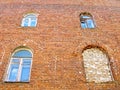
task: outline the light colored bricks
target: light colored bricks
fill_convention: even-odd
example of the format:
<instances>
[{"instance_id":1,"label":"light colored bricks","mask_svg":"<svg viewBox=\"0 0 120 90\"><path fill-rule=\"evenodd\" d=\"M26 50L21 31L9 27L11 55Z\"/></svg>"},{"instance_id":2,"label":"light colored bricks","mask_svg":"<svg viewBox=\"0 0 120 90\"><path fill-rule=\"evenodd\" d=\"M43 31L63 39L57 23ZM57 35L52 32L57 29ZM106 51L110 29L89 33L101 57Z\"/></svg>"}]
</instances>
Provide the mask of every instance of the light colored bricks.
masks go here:
<instances>
[{"instance_id":1,"label":"light colored bricks","mask_svg":"<svg viewBox=\"0 0 120 90\"><path fill-rule=\"evenodd\" d=\"M112 79L111 70L110 68L108 56L106 56L106 54L102 52L102 51L97 48L90 48L92 49L87 49L83 52L82 56L83 54L84 65L86 76L87 81L90 82L97 82L95 83L106 82L114 80Z\"/></svg>"}]
</instances>

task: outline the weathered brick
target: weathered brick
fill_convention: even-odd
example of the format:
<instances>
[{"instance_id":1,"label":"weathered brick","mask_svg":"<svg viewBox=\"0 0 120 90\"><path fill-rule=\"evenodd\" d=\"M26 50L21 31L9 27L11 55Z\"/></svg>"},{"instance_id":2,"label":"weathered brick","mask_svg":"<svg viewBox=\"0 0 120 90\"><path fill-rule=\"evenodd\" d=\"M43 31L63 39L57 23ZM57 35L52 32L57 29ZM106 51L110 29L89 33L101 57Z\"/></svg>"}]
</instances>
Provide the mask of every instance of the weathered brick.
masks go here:
<instances>
[{"instance_id":1,"label":"weathered brick","mask_svg":"<svg viewBox=\"0 0 120 90\"><path fill-rule=\"evenodd\" d=\"M22 89L29 90L119 90L120 88L120 30L120 0L16 0L5 0L0 2L0 90L24 90ZM82 54L84 49L89 46L96 47L100 47L104 49L108 56L114 80L111 82L102 83L98 83L92 82L88 83L86 79L85 69L83 63L84 63ZM30 48L33 52L33 60L31 74L31 78L29 83L5 83L4 80L7 69L10 59L11 55L15 48L20 46L26 46ZM80 25L80 20L79 15L83 12L88 12L92 15L96 25L96 29L82 29ZM39 14L38 19L37 27L33 28L28 27L28 28L21 27L21 22L24 15L29 13L35 13Z\"/></svg>"}]
</instances>

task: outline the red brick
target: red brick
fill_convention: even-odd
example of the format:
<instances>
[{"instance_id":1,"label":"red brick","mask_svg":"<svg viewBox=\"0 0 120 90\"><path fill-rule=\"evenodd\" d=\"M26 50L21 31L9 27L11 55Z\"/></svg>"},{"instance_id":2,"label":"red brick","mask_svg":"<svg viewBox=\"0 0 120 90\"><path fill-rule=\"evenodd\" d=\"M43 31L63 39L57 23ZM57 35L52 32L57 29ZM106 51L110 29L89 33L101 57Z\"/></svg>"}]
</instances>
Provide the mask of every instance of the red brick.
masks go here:
<instances>
[{"instance_id":1,"label":"red brick","mask_svg":"<svg viewBox=\"0 0 120 90\"><path fill-rule=\"evenodd\" d=\"M29 90L119 90L120 88L120 4L119 0L18 0L20 1L12 0L6 0L0 2L0 63L0 90L24 90L22 89ZM110 61L113 76L115 81L106 83L98 84L94 83L87 83L85 77L85 73L83 64L82 53L85 47L90 46L88 45L94 46L98 46L104 49L108 54ZM30 47L33 51L33 61L31 75L31 79L29 83L3 83L5 75L10 59L11 54L15 48L24 45ZM81 12L90 12L93 17L96 24L96 28L92 30L90 29L81 29L80 23L79 16ZM39 14L38 19L37 27L33 28L25 28L21 27L21 21L24 15L31 12Z\"/></svg>"}]
</instances>

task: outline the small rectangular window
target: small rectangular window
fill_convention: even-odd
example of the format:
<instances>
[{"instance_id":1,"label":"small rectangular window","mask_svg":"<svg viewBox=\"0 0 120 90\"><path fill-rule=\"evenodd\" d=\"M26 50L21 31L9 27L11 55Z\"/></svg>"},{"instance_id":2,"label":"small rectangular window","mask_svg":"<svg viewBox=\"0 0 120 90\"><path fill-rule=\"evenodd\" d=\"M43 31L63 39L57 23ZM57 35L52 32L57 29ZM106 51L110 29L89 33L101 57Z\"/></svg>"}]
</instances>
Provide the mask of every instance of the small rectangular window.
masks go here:
<instances>
[{"instance_id":1,"label":"small rectangular window","mask_svg":"<svg viewBox=\"0 0 120 90\"><path fill-rule=\"evenodd\" d=\"M95 26L92 16L90 14L86 14L86 12L84 15L84 13L80 15L80 20L82 29L83 28L95 28Z\"/></svg>"},{"instance_id":2,"label":"small rectangular window","mask_svg":"<svg viewBox=\"0 0 120 90\"><path fill-rule=\"evenodd\" d=\"M37 18L36 15L32 14L30 14L28 15L23 18L21 26L24 27L36 27L37 22Z\"/></svg>"}]
</instances>

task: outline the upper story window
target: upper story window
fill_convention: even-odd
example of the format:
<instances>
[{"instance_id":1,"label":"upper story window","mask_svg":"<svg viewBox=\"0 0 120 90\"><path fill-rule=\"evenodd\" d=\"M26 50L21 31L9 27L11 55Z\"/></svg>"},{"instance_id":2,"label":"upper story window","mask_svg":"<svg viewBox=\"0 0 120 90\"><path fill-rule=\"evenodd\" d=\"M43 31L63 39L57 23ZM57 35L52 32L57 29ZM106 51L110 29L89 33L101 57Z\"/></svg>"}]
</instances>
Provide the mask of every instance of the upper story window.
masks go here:
<instances>
[{"instance_id":1,"label":"upper story window","mask_svg":"<svg viewBox=\"0 0 120 90\"><path fill-rule=\"evenodd\" d=\"M32 61L32 53L28 50L24 49L20 49L20 50L15 51L12 56L10 61L7 73L5 80L7 82L29 82L30 78L31 67Z\"/></svg>"},{"instance_id":2,"label":"upper story window","mask_svg":"<svg viewBox=\"0 0 120 90\"><path fill-rule=\"evenodd\" d=\"M24 27L36 27L37 23L37 15L35 14L27 14L27 16L26 14L22 20L22 22L21 26Z\"/></svg>"},{"instance_id":3,"label":"upper story window","mask_svg":"<svg viewBox=\"0 0 120 90\"><path fill-rule=\"evenodd\" d=\"M94 28L95 28L95 25L93 20L92 15L91 15L88 13L83 13L79 15L81 16L80 17L81 27L85 29L86 28L91 28L89 29Z\"/></svg>"}]
</instances>

